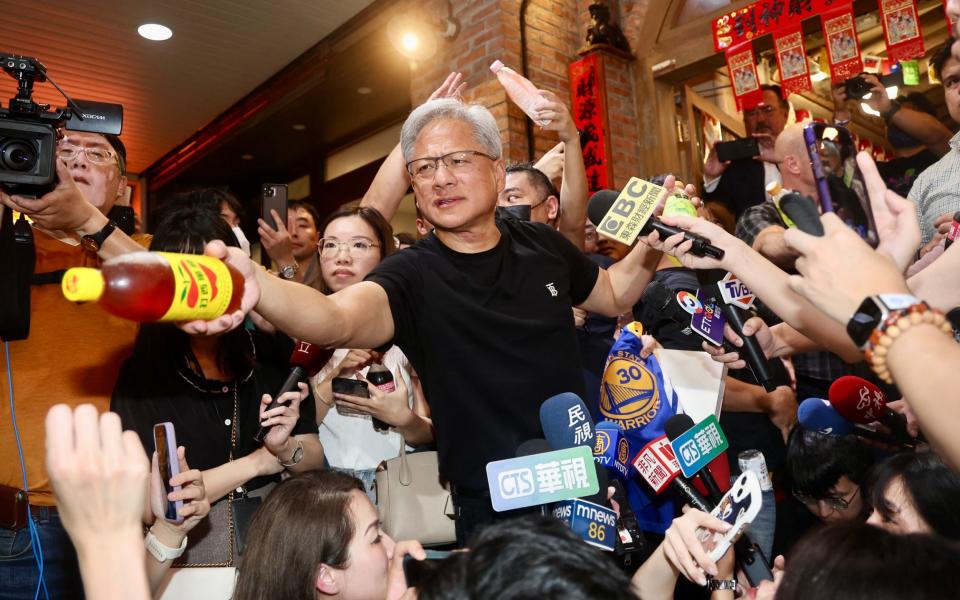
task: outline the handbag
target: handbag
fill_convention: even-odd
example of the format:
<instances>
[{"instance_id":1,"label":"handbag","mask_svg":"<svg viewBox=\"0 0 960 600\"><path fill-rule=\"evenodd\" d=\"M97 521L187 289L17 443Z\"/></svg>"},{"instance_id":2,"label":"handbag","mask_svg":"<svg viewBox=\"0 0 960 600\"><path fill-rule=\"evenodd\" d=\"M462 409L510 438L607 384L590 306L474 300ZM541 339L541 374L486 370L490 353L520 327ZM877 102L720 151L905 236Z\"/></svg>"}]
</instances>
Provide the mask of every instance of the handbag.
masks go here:
<instances>
[{"instance_id":1,"label":"handbag","mask_svg":"<svg viewBox=\"0 0 960 600\"><path fill-rule=\"evenodd\" d=\"M423 546L450 544L456 541L455 524L453 518L453 505L450 491L440 482L437 451L406 453L406 443L402 442L399 456L381 463L376 474L377 502L383 530L396 540L418 540Z\"/></svg>"}]
</instances>

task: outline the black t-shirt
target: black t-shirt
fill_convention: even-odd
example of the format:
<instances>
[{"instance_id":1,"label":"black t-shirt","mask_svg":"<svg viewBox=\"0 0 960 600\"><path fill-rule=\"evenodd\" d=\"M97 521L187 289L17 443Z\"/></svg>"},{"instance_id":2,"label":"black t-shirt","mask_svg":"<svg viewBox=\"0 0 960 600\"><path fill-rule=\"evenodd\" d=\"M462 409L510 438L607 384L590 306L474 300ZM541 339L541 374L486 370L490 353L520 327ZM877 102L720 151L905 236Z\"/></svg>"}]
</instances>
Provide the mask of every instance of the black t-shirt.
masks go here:
<instances>
[{"instance_id":1,"label":"black t-shirt","mask_svg":"<svg viewBox=\"0 0 960 600\"><path fill-rule=\"evenodd\" d=\"M251 333L249 338L255 349L256 365L239 380L227 381L206 380L187 366L188 361L185 357L180 366L172 369L159 369L143 356L134 355L122 365L111 403L111 410L119 414L124 429L136 431L148 453L154 450L153 425L168 421L173 423L178 446L185 446L187 462L191 468L207 470L229 462L235 388L237 403L237 443L232 456L236 459L252 453L262 445L252 439L259 428L259 409L262 393L275 394L284 382L290 370L287 362L291 349L287 344L260 333ZM317 433L314 400L309 396L299 404L300 416L292 435ZM244 485L249 491L281 478L277 476L255 478Z\"/></svg>"},{"instance_id":2,"label":"black t-shirt","mask_svg":"<svg viewBox=\"0 0 960 600\"><path fill-rule=\"evenodd\" d=\"M596 283L599 267L553 229L543 224L497 219L501 239L493 249L475 254L453 252L432 233L408 249L386 258L366 278L382 286L388 295L395 330L394 339L420 376L435 428L442 477L462 488L478 491L487 489L485 467L488 462L514 457L518 446L526 440L543 436L539 421L539 407L545 399L562 392L573 392L583 397L585 393L571 307L585 301Z\"/></svg>"},{"instance_id":3,"label":"black t-shirt","mask_svg":"<svg viewBox=\"0 0 960 600\"><path fill-rule=\"evenodd\" d=\"M938 161L940 157L926 149L910 156L896 158L890 161L878 162L876 166L887 187L903 197L906 198L915 180L924 170Z\"/></svg>"}]
</instances>

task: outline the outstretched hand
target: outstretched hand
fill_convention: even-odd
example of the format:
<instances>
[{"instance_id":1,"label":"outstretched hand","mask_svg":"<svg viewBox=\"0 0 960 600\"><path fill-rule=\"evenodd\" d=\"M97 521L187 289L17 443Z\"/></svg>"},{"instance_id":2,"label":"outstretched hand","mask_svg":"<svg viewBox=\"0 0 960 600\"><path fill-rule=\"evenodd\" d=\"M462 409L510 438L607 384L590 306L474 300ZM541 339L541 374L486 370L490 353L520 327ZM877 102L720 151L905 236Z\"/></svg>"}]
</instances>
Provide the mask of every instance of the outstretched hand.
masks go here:
<instances>
[{"instance_id":1,"label":"outstretched hand","mask_svg":"<svg viewBox=\"0 0 960 600\"><path fill-rule=\"evenodd\" d=\"M226 314L213 320L196 320L178 324L188 334L198 334L215 335L234 329L242 324L246 315L255 308L260 299L260 287L257 277L258 266L239 248L227 247L221 240L214 240L207 243L204 249L205 255L220 259L238 271L244 277L244 289L240 308L232 313Z\"/></svg>"}]
</instances>

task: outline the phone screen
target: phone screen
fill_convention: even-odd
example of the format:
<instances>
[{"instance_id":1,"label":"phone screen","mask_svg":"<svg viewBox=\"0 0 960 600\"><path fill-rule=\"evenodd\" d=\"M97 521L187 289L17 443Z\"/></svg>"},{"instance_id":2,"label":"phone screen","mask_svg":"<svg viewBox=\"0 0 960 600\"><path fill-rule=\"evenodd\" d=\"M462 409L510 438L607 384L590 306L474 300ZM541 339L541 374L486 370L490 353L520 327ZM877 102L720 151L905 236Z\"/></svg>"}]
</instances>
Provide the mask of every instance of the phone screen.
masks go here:
<instances>
[{"instance_id":1,"label":"phone screen","mask_svg":"<svg viewBox=\"0 0 960 600\"><path fill-rule=\"evenodd\" d=\"M873 247L878 246L879 240L865 181L856 160L857 148L851 135L845 128L821 123L810 123L804 129L804 138L816 182L822 212L833 212Z\"/></svg>"}]
</instances>

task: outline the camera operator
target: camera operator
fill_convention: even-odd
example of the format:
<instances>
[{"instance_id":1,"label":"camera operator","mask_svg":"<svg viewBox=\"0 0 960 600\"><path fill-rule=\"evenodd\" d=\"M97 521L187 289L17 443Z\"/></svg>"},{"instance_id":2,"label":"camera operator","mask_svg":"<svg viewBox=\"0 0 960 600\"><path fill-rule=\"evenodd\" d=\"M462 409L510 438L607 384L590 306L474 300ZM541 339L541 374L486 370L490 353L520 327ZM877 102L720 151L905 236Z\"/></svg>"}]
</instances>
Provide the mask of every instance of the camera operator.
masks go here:
<instances>
[{"instance_id":1,"label":"camera operator","mask_svg":"<svg viewBox=\"0 0 960 600\"><path fill-rule=\"evenodd\" d=\"M118 137L66 130L56 152L57 184L52 191L36 199L13 195L0 188L0 210L15 210L32 218L36 259L30 295L31 332L28 339L9 342L9 363L12 374L12 403L5 392L0 417L0 504L3 508L0 535L4 542L0 565L0 598L32 597L38 586L38 569L26 520L31 513L36 524L46 587L52 597L79 597L82 591L75 553L60 522L50 481L44 468L43 423L48 408L59 401L75 406L89 402L102 412L107 410L118 367L129 350L135 334L135 324L112 317L93 304L76 305L64 299L59 285L63 270L73 267L97 267L102 260L144 248L112 224L106 215L125 191L126 179L124 173L125 150ZM11 388L6 369L0 369L0 385L5 391ZM26 473L22 473L17 444L21 446ZM15 436L14 419L20 434Z\"/></svg>"},{"instance_id":2,"label":"camera operator","mask_svg":"<svg viewBox=\"0 0 960 600\"><path fill-rule=\"evenodd\" d=\"M859 76L870 88L868 97L863 98L863 102L879 113L887 126L886 136L896 155L895 159L876 165L888 187L900 195L906 197L917 177L949 151L952 132L935 117L933 106L924 95L916 92L891 100L878 76L865 72ZM851 120L850 104L854 100L848 96L845 82L831 88L835 107L834 121L837 125L846 126Z\"/></svg>"}]
</instances>

